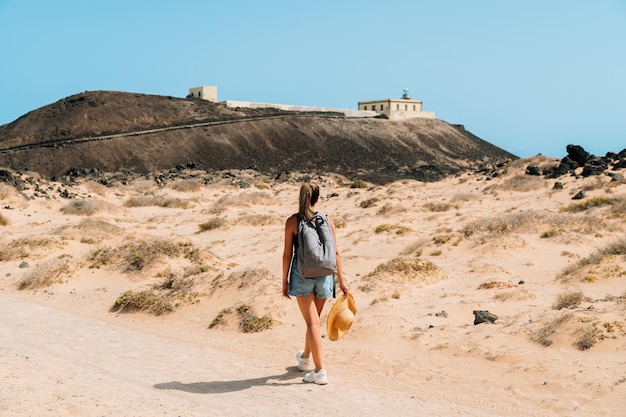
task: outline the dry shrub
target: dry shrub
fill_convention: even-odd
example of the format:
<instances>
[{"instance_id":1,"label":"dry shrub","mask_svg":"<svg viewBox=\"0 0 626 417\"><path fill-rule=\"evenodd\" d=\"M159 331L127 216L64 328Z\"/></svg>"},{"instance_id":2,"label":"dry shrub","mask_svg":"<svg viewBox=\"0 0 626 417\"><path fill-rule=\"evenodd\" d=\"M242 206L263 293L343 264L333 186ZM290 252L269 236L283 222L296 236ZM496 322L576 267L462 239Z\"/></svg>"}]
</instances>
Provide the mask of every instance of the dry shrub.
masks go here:
<instances>
[{"instance_id":1,"label":"dry shrub","mask_svg":"<svg viewBox=\"0 0 626 417\"><path fill-rule=\"evenodd\" d=\"M47 287L57 283L62 283L65 279L71 275L70 263L66 260L60 259L55 259L44 264L36 268L25 276L18 284L18 290L31 289L35 289Z\"/></svg>"},{"instance_id":2,"label":"dry shrub","mask_svg":"<svg viewBox=\"0 0 626 417\"><path fill-rule=\"evenodd\" d=\"M239 328L244 333L260 332L272 328L274 321L270 315L259 317L256 315L253 309L250 305L242 305L236 309L240 320Z\"/></svg>"},{"instance_id":3,"label":"dry shrub","mask_svg":"<svg viewBox=\"0 0 626 417\"><path fill-rule=\"evenodd\" d=\"M0 226L5 226L9 225L9 220L4 215L0 213Z\"/></svg>"},{"instance_id":4,"label":"dry shrub","mask_svg":"<svg viewBox=\"0 0 626 417\"><path fill-rule=\"evenodd\" d=\"M604 179L606 177L596 176L590 181L588 181L583 185L582 190L587 191L591 191L603 188L606 183Z\"/></svg>"},{"instance_id":5,"label":"dry shrub","mask_svg":"<svg viewBox=\"0 0 626 417\"><path fill-rule=\"evenodd\" d=\"M270 329L275 325L275 320L268 314L264 316L260 317L256 315L251 305L247 304L243 304L235 308L228 308L221 310L209 326L209 330L218 326L225 327L229 322L228 318L236 312L239 323L238 326L243 333L248 333L259 332Z\"/></svg>"},{"instance_id":6,"label":"dry shrub","mask_svg":"<svg viewBox=\"0 0 626 417\"><path fill-rule=\"evenodd\" d=\"M247 192L230 196L224 196L219 198L213 205L210 210L211 213L217 214L221 213L230 207L248 207L252 205L270 205L274 203L274 198L269 193L260 191L255 191L251 192Z\"/></svg>"},{"instance_id":7,"label":"dry shrub","mask_svg":"<svg viewBox=\"0 0 626 417\"><path fill-rule=\"evenodd\" d=\"M94 268L98 269L103 266L107 265L111 263L115 255L115 250L107 246L102 248L98 248L92 251L87 258L90 263L89 266L90 269Z\"/></svg>"},{"instance_id":8,"label":"dry shrub","mask_svg":"<svg viewBox=\"0 0 626 417\"><path fill-rule=\"evenodd\" d=\"M14 194L14 188L9 186L8 185L4 183L0 183L0 200L4 200L10 197Z\"/></svg>"},{"instance_id":9,"label":"dry shrub","mask_svg":"<svg viewBox=\"0 0 626 417\"><path fill-rule=\"evenodd\" d=\"M617 197L609 210L609 214L614 217L617 218L622 218L622 219L626 218L626 196L622 195L622 196Z\"/></svg>"},{"instance_id":10,"label":"dry shrub","mask_svg":"<svg viewBox=\"0 0 626 417\"><path fill-rule=\"evenodd\" d=\"M239 224L255 226L266 226L273 225L282 224L282 220L275 216L264 214L260 214L258 215L247 215L241 216L236 220L236 224Z\"/></svg>"},{"instance_id":11,"label":"dry shrub","mask_svg":"<svg viewBox=\"0 0 626 417\"><path fill-rule=\"evenodd\" d=\"M252 287L264 287L272 279L272 275L266 268L251 268L240 271L233 272L227 276L223 274L218 274L213 280L211 284L211 293L214 293L218 289L233 287L240 289Z\"/></svg>"},{"instance_id":12,"label":"dry shrub","mask_svg":"<svg viewBox=\"0 0 626 417\"><path fill-rule=\"evenodd\" d=\"M515 284L498 281L489 281L487 282L481 283L478 287L478 289L495 289L493 288L499 289L512 288L519 287Z\"/></svg>"},{"instance_id":13,"label":"dry shrub","mask_svg":"<svg viewBox=\"0 0 626 417\"><path fill-rule=\"evenodd\" d=\"M472 201L480 199L480 197L474 194L468 193L456 193L450 200L450 204L455 205L453 206L458 207L458 203L463 202Z\"/></svg>"},{"instance_id":14,"label":"dry shrub","mask_svg":"<svg viewBox=\"0 0 626 417\"><path fill-rule=\"evenodd\" d=\"M108 187L92 180L85 182L84 186L88 192L102 196L106 195L108 191Z\"/></svg>"},{"instance_id":15,"label":"dry shrub","mask_svg":"<svg viewBox=\"0 0 626 417\"><path fill-rule=\"evenodd\" d=\"M105 221L101 220L86 219L78 224L71 226L72 229L75 229L83 233L86 235L99 237L104 236L114 236L122 234L125 230L120 227Z\"/></svg>"},{"instance_id":16,"label":"dry shrub","mask_svg":"<svg viewBox=\"0 0 626 417\"><path fill-rule=\"evenodd\" d=\"M578 203L573 203L563 208L562 211L567 212L573 213L590 210L592 208L610 205L611 206L615 205L619 201L615 198L612 198L604 196L597 196Z\"/></svg>"},{"instance_id":17,"label":"dry shrub","mask_svg":"<svg viewBox=\"0 0 626 417\"><path fill-rule=\"evenodd\" d=\"M543 221L544 215L542 212L534 210L526 210L510 214L507 214L486 218L479 219L471 222L464 226L461 230L465 237L469 237L473 235L482 235L497 236L513 232L529 225L536 225Z\"/></svg>"},{"instance_id":18,"label":"dry shrub","mask_svg":"<svg viewBox=\"0 0 626 417\"><path fill-rule=\"evenodd\" d=\"M355 180L350 184L350 188L363 189L365 189L369 187L368 183L362 180Z\"/></svg>"},{"instance_id":19,"label":"dry shrub","mask_svg":"<svg viewBox=\"0 0 626 417\"><path fill-rule=\"evenodd\" d=\"M172 184L171 187L173 190L181 192L196 192L202 189L203 184L200 180L196 179L183 179Z\"/></svg>"},{"instance_id":20,"label":"dry shrub","mask_svg":"<svg viewBox=\"0 0 626 417\"><path fill-rule=\"evenodd\" d=\"M154 181L145 179L136 179L131 182L131 188L135 191L142 194L146 194L151 193L156 189L156 185Z\"/></svg>"},{"instance_id":21,"label":"dry shrub","mask_svg":"<svg viewBox=\"0 0 626 417\"><path fill-rule=\"evenodd\" d=\"M457 207L453 204L451 203L441 203L429 202L423 205L423 206L426 211L435 212L444 212L448 211L452 208L453 208Z\"/></svg>"},{"instance_id":22,"label":"dry shrub","mask_svg":"<svg viewBox=\"0 0 626 417\"><path fill-rule=\"evenodd\" d=\"M124 204L125 207L138 207L153 206L165 208L177 208L186 209L194 207L190 201L177 198L155 195L143 195L141 196L135 196L128 199Z\"/></svg>"},{"instance_id":23,"label":"dry shrub","mask_svg":"<svg viewBox=\"0 0 626 417\"><path fill-rule=\"evenodd\" d=\"M226 219L217 217L215 218L209 219L209 220L200 224L199 225L199 229L198 233L206 231L208 231L216 229L226 225L228 223Z\"/></svg>"},{"instance_id":24,"label":"dry shrub","mask_svg":"<svg viewBox=\"0 0 626 417\"><path fill-rule=\"evenodd\" d=\"M393 225L385 224L381 224L375 228L375 233L378 234L385 232L388 233L394 232L398 235L402 235L407 233L411 231L411 229L405 226Z\"/></svg>"},{"instance_id":25,"label":"dry shrub","mask_svg":"<svg viewBox=\"0 0 626 417\"><path fill-rule=\"evenodd\" d=\"M376 267L374 271L368 274L365 278L370 279L383 275L389 277L393 283L403 283L415 281L419 281L432 283L447 278L444 272L439 269L436 265L431 262L426 260L405 258L406 257L398 257Z\"/></svg>"},{"instance_id":26,"label":"dry shrub","mask_svg":"<svg viewBox=\"0 0 626 417\"><path fill-rule=\"evenodd\" d=\"M598 340L601 335L601 331L592 324L588 324L583 327L579 329L575 333L575 340L574 345L580 350L587 350L597 343Z\"/></svg>"},{"instance_id":27,"label":"dry shrub","mask_svg":"<svg viewBox=\"0 0 626 417\"><path fill-rule=\"evenodd\" d=\"M405 256L415 254L416 256L420 256L423 248L429 241L428 239L424 238L422 238L404 247L405 248L401 251L400 255Z\"/></svg>"},{"instance_id":28,"label":"dry shrub","mask_svg":"<svg viewBox=\"0 0 626 417\"><path fill-rule=\"evenodd\" d=\"M194 264L201 264L201 260L200 251L189 242L173 242L166 240L154 239L152 240L140 240L126 244L116 249L106 247L93 250L90 254L87 259L90 263L89 268L98 268L116 262L121 263L127 272L131 272L143 270L152 265L162 256L166 256L172 258L182 256L190 262Z\"/></svg>"},{"instance_id":29,"label":"dry shrub","mask_svg":"<svg viewBox=\"0 0 626 417\"><path fill-rule=\"evenodd\" d=\"M74 200L69 202L65 207L61 208L61 212L65 214L90 216L96 213L102 209L105 205L103 202L95 200Z\"/></svg>"},{"instance_id":30,"label":"dry shrub","mask_svg":"<svg viewBox=\"0 0 626 417\"><path fill-rule=\"evenodd\" d=\"M387 203L382 207L378 210L376 214L380 216L385 215L390 215L394 214L403 213L407 211L406 207L400 206L395 206L391 204Z\"/></svg>"},{"instance_id":31,"label":"dry shrub","mask_svg":"<svg viewBox=\"0 0 626 417\"><path fill-rule=\"evenodd\" d=\"M532 165L537 166L543 170L550 167L557 166L560 161L548 156L539 154L534 156L526 158L518 159L510 163L508 167L511 172L519 171L525 172L528 165Z\"/></svg>"},{"instance_id":32,"label":"dry shrub","mask_svg":"<svg viewBox=\"0 0 626 417\"><path fill-rule=\"evenodd\" d=\"M346 221L345 217L340 217L338 218L333 218L333 221L336 229L339 229L347 227L347 219Z\"/></svg>"},{"instance_id":33,"label":"dry shrub","mask_svg":"<svg viewBox=\"0 0 626 417\"><path fill-rule=\"evenodd\" d=\"M0 246L0 261L6 261L14 259L23 259L28 257L31 255L28 250L34 251L38 249L47 249L55 246L59 246L63 245L51 238L20 238L12 241L5 245Z\"/></svg>"},{"instance_id":34,"label":"dry shrub","mask_svg":"<svg viewBox=\"0 0 626 417\"><path fill-rule=\"evenodd\" d=\"M579 272L586 267L600 264L605 258L612 256L621 256L626 255L626 238L625 238L612 243L611 243L588 256L579 260L578 262L565 268L558 276L559 278L564 279Z\"/></svg>"},{"instance_id":35,"label":"dry shrub","mask_svg":"<svg viewBox=\"0 0 626 417\"><path fill-rule=\"evenodd\" d=\"M435 235L437 236L433 236L432 240L435 245L442 245L446 243L451 239L452 239L452 235Z\"/></svg>"},{"instance_id":36,"label":"dry shrub","mask_svg":"<svg viewBox=\"0 0 626 417\"><path fill-rule=\"evenodd\" d=\"M374 206L380 200L376 197L374 197L361 201L360 204L359 204L361 208L368 208Z\"/></svg>"},{"instance_id":37,"label":"dry shrub","mask_svg":"<svg viewBox=\"0 0 626 417\"><path fill-rule=\"evenodd\" d=\"M544 346L550 346L553 342L552 337L556 330L569 321L574 317L572 313L566 313L553 319L546 323L542 326L533 334L531 334L531 339L535 342L539 343Z\"/></svg>"},{"instance_id":38,"label":"dry shrub","mask_svg":"<svg viewBox=\"0 0 626 417\"><path fill-rule=\"evenodd\" d=\"M529 192L538 190L546 187L548 184L546 180L541 177L523 174L519 174L505 179L494 187L491 189L496 189L504 191Z\"/></svg>"},{"instance_id":39,"label":"dry shrub","mask_svg":"<svg viewBox=\"0 0 626 417\"><path fill-rule=\"evenodd\" d=\"M523 290L515 289L517 290L505 291L497 293L493 297L494 300L500 302L504 302L512 300L520 301L524 300L535 299L534 295L531 295L527 292Z\"/></svg>"},{"instance_id":40,"label":"dry shrub","mask_svg":"<svg viewBox=\"0 0 626 417\"><path fill-rule=\"evenodd\" d=\"M146 290L140 291L129 290L117 298L110 310L112 312L121 312L121 313L138 311L147 312L158 316L163 314L170 313L185 305L192 304L198 302L199 294L193 290L194 284L194 280L189 278L182 278L171 272L166 272L163 281Z\"/></svg>"},{"instance_id":41,"label":"dry shrub","mask_svg":"<svg viewBox=\"0 0 626 417\"><path fill-rule=\"evenodd\" d=\"M571 309L579 306L586 298L582 292L578 291L572 291L570 292L566 292L558 295L556 300L553 305L553 309L560 310L564 308Z\"/></svg>"}]
</instances>

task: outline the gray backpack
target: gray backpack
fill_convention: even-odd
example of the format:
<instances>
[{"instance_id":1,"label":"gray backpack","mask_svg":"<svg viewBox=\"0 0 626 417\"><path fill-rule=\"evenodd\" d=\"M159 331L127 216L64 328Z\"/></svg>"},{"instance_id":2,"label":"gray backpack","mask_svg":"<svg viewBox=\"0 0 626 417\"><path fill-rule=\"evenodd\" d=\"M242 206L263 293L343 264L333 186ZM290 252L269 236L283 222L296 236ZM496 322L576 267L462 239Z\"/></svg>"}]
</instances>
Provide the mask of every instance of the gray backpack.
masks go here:
<instances>
[{"instance_id":1,"label":"gray backpack","mask_svg":"<svg viewBox=\"0 0 626 417\"><path fill-rule=\"evenodd\" d=\"M327 219L327 215L322 212L317 212L311 219L299 219L297 242L298 240L297 253L297 271L301 276L310 278L337 274L337 266L334 236Z\"/></svg>"}]
</instances>

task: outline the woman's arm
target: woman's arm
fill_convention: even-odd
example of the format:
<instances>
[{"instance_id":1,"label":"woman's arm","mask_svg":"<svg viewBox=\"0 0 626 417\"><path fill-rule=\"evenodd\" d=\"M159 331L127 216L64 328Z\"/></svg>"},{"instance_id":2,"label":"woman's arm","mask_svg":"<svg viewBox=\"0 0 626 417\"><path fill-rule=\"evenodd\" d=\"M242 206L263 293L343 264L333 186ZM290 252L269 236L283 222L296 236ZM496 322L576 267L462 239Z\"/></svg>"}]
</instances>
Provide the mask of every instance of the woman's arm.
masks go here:
<instances>
[{"instance_id":1,"label":"woman's arm","mask_svg":"<svg viewBox=\"0 0 626 417\"><path fill-rule=\"evenodd\" d=\"M337 273L337 277L339 282L340 288L345 295L350 291L345 281L343 273L341 258L337 243L337 237L335 225L333 219L329 216L327 216L329 224L333 233L335 244L336 254L337 268L338 272Z\"/></svg>"},{"instance_id":2,"label":"woman's arm","mask_svg":"<svg viewBox=\"0 0 626 417\"><path fill-rule=\"evenodd\" d=\"M297 220L295 216L290 216L285 223L284 242L284 247L282 261L282 293L285 298L291 298L288 294L289 286L289 274L293 253L293 241L294 237L297 232Z\"/></svg>"}]
</instances>

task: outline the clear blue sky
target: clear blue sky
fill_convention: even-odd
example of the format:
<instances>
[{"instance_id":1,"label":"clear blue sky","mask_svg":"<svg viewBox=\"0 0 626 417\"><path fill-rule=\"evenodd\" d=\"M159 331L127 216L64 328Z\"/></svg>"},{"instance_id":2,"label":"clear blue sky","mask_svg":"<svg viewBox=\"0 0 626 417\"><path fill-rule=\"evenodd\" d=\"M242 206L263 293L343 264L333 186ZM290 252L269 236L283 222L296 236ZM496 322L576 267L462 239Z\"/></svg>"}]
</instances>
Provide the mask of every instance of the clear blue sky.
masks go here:
<instances>
[{"instance_id":1,"label":"clear blue sky","mask_svg":"<svg viewBox=\"0 0 626 417\"><path fill-rule=\"evenodd\" d=\"M413 98L423 100L423 109L448 122L462 124L476 135L519 156L545 155L563 157L567 143L577 144L597 155L626 148L626 0L437 0L328 0L306 1L284 0L104 0L0 0L0 126L38 108L83 91L110 90L185 97L190 86L217 85L219 100L243 100L354 109L358 101L400 97L406 87Z\"/></svg>"}]
</instances>

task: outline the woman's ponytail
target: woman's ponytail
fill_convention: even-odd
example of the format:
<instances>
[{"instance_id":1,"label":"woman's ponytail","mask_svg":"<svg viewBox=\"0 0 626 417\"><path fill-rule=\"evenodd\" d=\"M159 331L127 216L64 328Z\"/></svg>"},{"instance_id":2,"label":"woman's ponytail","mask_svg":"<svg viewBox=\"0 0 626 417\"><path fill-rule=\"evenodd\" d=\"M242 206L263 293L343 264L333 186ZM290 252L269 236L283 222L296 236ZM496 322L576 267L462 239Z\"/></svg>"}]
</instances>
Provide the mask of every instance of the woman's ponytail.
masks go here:
<instances>
[{"instance_id":1,"label":"woman's ponytail","mask_svg":"<svg viewBox=\"0 0 626 417\"><path fill-rule=\"evenodd\" d=\"M310 219L315 213L313 206L317 203L319 196L319 186L316 184L308 182L301 185L299 196L299 207L298 216L302 219Z\"/></svg>"}]
</instances>

